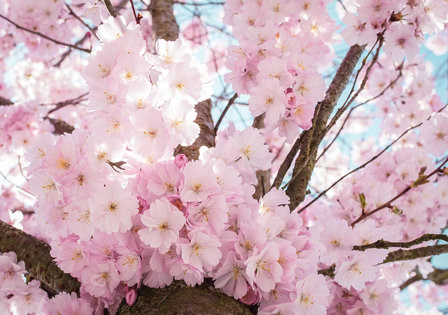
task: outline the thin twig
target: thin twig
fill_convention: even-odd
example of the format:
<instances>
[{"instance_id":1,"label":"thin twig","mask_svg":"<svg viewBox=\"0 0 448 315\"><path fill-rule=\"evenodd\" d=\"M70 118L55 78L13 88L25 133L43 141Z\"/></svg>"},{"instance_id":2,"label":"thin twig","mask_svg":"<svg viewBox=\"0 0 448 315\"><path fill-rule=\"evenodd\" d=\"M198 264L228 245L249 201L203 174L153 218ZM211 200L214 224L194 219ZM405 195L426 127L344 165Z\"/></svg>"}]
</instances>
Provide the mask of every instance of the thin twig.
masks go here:
<instances>
[{"instance_id":1,"label":"thin twig","mask_svg":"<svg viewBox=\"0 0 448 315\"><path fill-rule=\"evenodd\" d=\"M380 156L385 152L393 145L397 142L409 132L414 129L418 128L419 127L424 123L422 122L418 124L409 128L403 132L400 136L393 141L377 154L370 159L366 162L354 169L350 171L341 177L330 186L319 194L319 195L299 210L298 214L307 208L321 197L324 195L331 189L341 181L348 176L358 171L366 166L372 162ZM445 105L445 106L441 108L438 112L442 112L447 106L448 108L448 104ZM429 120L433 117L431 116L426 119Z\"/></svg>"},{"instance_id":2,"label":"thin twig","mask_svg":"<svg viewBox=\"0 0 448 315\"><path fill-rule=\"evenodd\" d=\"M404 189L399 193L388 201L386 202L374 209L369 212L363 214L354 221L351 225L353 227L358 223L363 220L381 210L385 208L389 208L391 207L393 202L398 199L405 194L415 187L415 182L413 182ZM439 172L442 168L448 161L448 157L446 157L438 167L432 171L429 175L425 175L424 178L426 180Z\"/></svg>"},{"instance_id":3,"label":"thin twig","mask_svg":"<svg viewBox=\"0 0 448 315\"><path fill-rule=\"evenodd\" d=\"M53 67L60 67L60 66L66 58L70 55L73 50L72 48L69 48L67 51L62 54L58 62L53 65ZM82 38L75 42L75 45L79 45L83 43L88 37L89 39L89 33L85 33L85 34Z\"/></svg>"},{"instance_id":4,"label":"thin twig","mask_svg":"<svg viewBox=\"0 0 448 315\"><path fill-rule=\"evenodd\" d=\"M370 159L366 162L354 169L350 171L341 177L311 201L299 210L298 213L302 212L303 211L324 195L341 181L348 176L362 169L369 164L379 157L385 152L393 145L397 142L409 132L412 130L417 128L423 124L421 123L417 125L412 127L411 127L403 132L402 134L393 141L377 154Z\"/></svg>"},{"instance_id":5,"label":"thin twig","mask_svg":"<svg viewBox=\"0 0 448 315\"><path fill-rule=\"evenodd\" d=\"M304 131L297 139L291 148L289 152L282 163L279 169L272 185L270 189L275 188L273 187L278 188L281 184L295 157L301 146L303 139L303 134L307 132L308 131Z\"/></svg>"},{"instance_id":6,"label":"thin twig","mask_svg":"<svg viewBox=\"0 0 448 315\"><path fill-rule=\"evenodd\" d=\"M130 0L131 5L133 14L136 22L138 24L140 24L140 20L144 17L140 14L137 14L134 6L133 0Z\"/></svg>"},{"instance_id":7,"label":"thin twig","mask_svg":"<svg viewBox=\"0 0 448 315\"><path fill-rule=\"evenodd\" d=\"M13 25L17 28L41 37L54 43L57 44L75 49L81 51L89 53L91 53L91 49L84 48L71 44L65 43L47 36L39 32L31 30L19 25L6 17L0 14L0 18L1 18L7 21Z\"/></svg>"},{"instance_id":8,"label":"thin twig","mask_svg":"<svg viewBox=\"0 0 448 315\"><path fill-rule=\"evenodd\" d=\"M364 245L354 246L352 250L363 251L373 248L383 249L387 249L393 247L409 248L416 245L420 244L424 242L438 240L442 240L448 242L448 235L442 234L425 234L411 241L405 242L393 242L382 240L382 239L370 244Z\"/></svg>"},{"instance_id":9,"label":"thin twig","mask_svg":"<svg viewBox=\"0 0 448 315\"><path fill-rule=\"evenodd\" d=\"M0 171L0 176L2 177L8 182L15 187L21 191L28 197L35 200L38 199L32 193L16 184L9 179L4 173Z\"/></svg>"},{"instance_id":10,"label":"thin twig","mask_svg":"<svg viewBox=\"0 0 448 315\"><path fill-rule=\"evenodd\" d=\"M86 99L82 99L90 93L87 92L75 98L60 102L54 104L56 107L50 110L47 114L47 116L52 113L66 106L71 105L75 105L85 100Z\"/></svg>"},{"instance_id":11,"label":"thin twig","mask_svg":"<svg viewBox=\"0 0 448 315\"><path fill-rule=\"evenodd\" d=\"M66 4L66 6L70 13L72 15L79 21L87 28L88 28L91 33L99 40L99 38L96 33L96 31L92 28L82 19L78 16L68 4Z\"/></svg>"},{"instance_id":12,"label":"thin twig","mask_svg":"<svg viewBox=\"0 0 448 315\"><path fill-rule=\"evenodd\" d=\"M228 103L223 111L220 116L214 128L214 130L215 134L216 134L221 123L227 112L234 102L237 99L238 95L236 92L229 100Z\"/></svg>"},{"instance_id":13,"label":"thin twig","mask_svg":"<svg viewBox=\"0 0 448 315\"><path fill-rule=\"evenodd\" d=\"M402 75L402 70L403 62L398 69L400 71L399 72L398 76L385 87L380 93L373 97L351 108L344 120L341 126L332 140L323 150L316 160L316 164L320 159L328 150L334 143L341 133L344 127L354 110L380 97L390 88L396 84L399 79Z\"/></svg>"},{"instance_id":14,"label":"thin twig","mask_svg":"<svg viewBox=\"0 0 448 315\"><path fill-rule=\"evenodd\" d=\"M342 0L337 0L341 5L345 12L349 12L348 11Z\"/></svg>"},{"instance_id":15,"label":"thin twig","mask_svg":"<svg viewBox=\"0 0 448 315\"><path fill-rule=\"evenodd\" d=\"M210 2L194 3L190 3L178 1L173 1L173 4L185 5L200 6L217 5L223 5L226 3L224 2Z\"/></svg>"}]
</instances>

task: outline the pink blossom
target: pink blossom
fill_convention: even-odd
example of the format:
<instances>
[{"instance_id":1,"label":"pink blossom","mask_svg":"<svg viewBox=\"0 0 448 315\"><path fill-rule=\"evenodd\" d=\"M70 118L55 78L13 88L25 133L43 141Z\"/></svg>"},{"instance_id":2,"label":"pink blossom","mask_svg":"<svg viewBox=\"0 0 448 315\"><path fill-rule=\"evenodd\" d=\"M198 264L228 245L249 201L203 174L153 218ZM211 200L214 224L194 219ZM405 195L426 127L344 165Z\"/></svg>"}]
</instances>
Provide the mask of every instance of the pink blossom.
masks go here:
<instances>
[{"instance_id":1,"label":"pink blossom","mask_svg":"<svg viewBox=\"0 0 448 315\"><path fill-rule=\"evenodd\" d=\"M203 44L207 39L207 30L204 25L203 21L199 18L198 17L194 17L191 21L184 29L182 32L183 36L187 39L193 43L193 46L199 46Z\"/></svg>"},{"instance_id":2,"label":"pink blossom","mask_svg":"<svg viewBox=\"0 0 448 315\"><path fill-rule=\"evenodd\" d=\"M46 292L40 289L40 282L36 280L32 280L23 290L18 291L12 296L10 301L11 305L11 310L13 310L18 314L38 313L42 313L43 309L48 302L48 298Z\"/></svg>"},{"instance_id":3,"label":"pink blossom","mask_svg":"<svg viewBox=\"0 0 448 315\"><path fill-rule=\"evenodd\" d=\"M204 201L208 195L212 194L216 191L217 187L216 179L210 166L203 166L200 161L194 161L186 164L183 170L184 176L183 188L180 193L181 198L188 202L199 201Z\"/></svg>"},{"instance_id":4,"label":"pink blossom","mask_svg":"<svg viewBox=\"0 0 448 315\"><path fill-rule=\"evenodd\" d=\"M118 182L113 182L105 184L105 185L97 190L98 195L91 203L92 218L97 222L97 226L99 230L104 231L109 234L115 232L125 232L130 229L132 225L131 218L134 215L138 213L138 203L136 199L130 195L129 191L123 189Z\"/></svg>"},{"instance_id":5,"label":"pink blossom","mask_svg":"<svg viewBox=\"0 0 448 315\"><path fill-rule=\"evenodd\" d=\"M323 99L325 95L325 83L322 77L317 73L300 73L295 79L295 84L293 89L298 99L298 103L304 103L309 102L315 104Z\"/></svg>"},{"instance_id":6,"label":"pink blossom","mask_svg":"<svg viewBox=\"0 0 448 315\"><path fill-rule=\"evenodd\" d=\"M300 312L306 315L317 314L326 314L326 308L329 304L329 297L330 293L327 287L325 279L322 275L311 274L305 278L298 281L296 287L297 297L296 304Z\"/></svg>"},{"instance_id":7,"label":"pink blossom","mask_svg":"<svg viewBox=\"0 0 448 315\"><path fill-rule=\"evenodd\" d=\"M208 198L204 201L197 204L189 206L188 222L196 227L204 227L206 231L218 235L223 231L226 225L228 216L227 213L226 205L224 196L220 195L216 195Z\"/></svg>"},{"instance_id":8,"label":"pink blossom","mask_svg":"<svg viewBox=\"0 0 448 315\"><path fill-rule=\"evenodd\" d=\"M105 261L90 265L82 271L81 279L82 283L88 293L96 297L102 297L109 298L113 296L113 292L120 282L119 275L115 266L113 262L109 261Z\"/></svg>"},{"instance_id":9,"label":"pink blossom","mask_svg":"<svg viewBox=\"0 0 448 315\"><path fill-rule=\"evenodd\" d=\"M186 220L183 214L169 203L169 201L165 198L157 200L151 204L149 210L146 210L141 217L142 223L147 227L138 231L139 236L144 243L158 249L163 254L167 252L171 245L173 243L177 240L179 231L183 226L185 224Z\"/></svg>"},{"instance_id":10,"label":"pink blossom","mask_svg":"<svg viewBox=\"0 0 448 315\"><path fill-rule=\"evenodd\" d=\"M175 157L174 162L176 166L180 169L182 168L186 165L188 161L187 157L183 154L177 154Z\"/></svg>"},{"instance_id":11,"label":"pink blossom","mask_svg":"<svg viewBox=\"0 0 448 315\"><path fill-rule=\"evenodd\" d=\"M19 289L25 285L22 276L25 272L25 265L23 261L17 263L17 255L13 252L8 252L0 256L0 278L2 281L0 284L0 290L9 290L14 291L15 289ZM15 287L19 285L19 288Z\"/></svg>"},{"instance_id":12,"label":"pink blossom","mask_svg":"<svg viewBox=\"0 0 448 315\"><path fill-rule=\"evenodd\" d=\"M135 287L131 288L129 288L126 294L125 300L126 298L126 303L130 306L132 306L136 302L138 294L137 295L137 291Z\"/></svg>"},{"instance_id":13,"label":"pink blossom","mask_svg":"<svg viewBox=\"0 0 448 315\"><path fill-rule=\"evenodd\" d=\"M266 112L266 122L273 123L279 119L284 114L285 110L286 98L284 93L278 81L274 79L264 79L255 87L250 90L251 97L249 100L249 107L253 116L258 116Z\"/></svg>"},{"instance_id":14,"label":"pink blossom","mask_svg":"<svg viewBox=\"0 0 448 315\"><path fill-rule=\"evenodd\" d=\"M377 270L373 265L377 261L381 261L385 258L384 254L380 256L380 259L371 259L371 256L366 253L358 253L351 259L341 264L336 273L335 277L335 281L345 288L349 289L352 287L357 290L361 290L365 287L365 283L369 281L373 281L377 275L376 274Z\"/></svg>"},{"instance_id":15,"label":"pink blossom","mask_svg":"<svg viewBox=\"0 0 448 315\"><path fill-rule=\"evenodd\" d=\"M182 251L182 259L185 264L189 264L198 269L199 270L204 270L202 269L210 270L219 263L219 261L221 258L222 254L219 248L221 244L217 237L195 230L189 233L190 243L181 245Z\"/></svg>"},{"instance_id":16,"label":"pink blossom","mask_svg":"<svg viewBox=\"0 0 448 315\"><path fill-rule=\"evenodd\" d=\"M49 315L65 314L69 315L84 314L90 314L94 311L86 300L76 297L76 293L73 292L69 294L65 292L61 292L50 300L49 305Z\"/></svg>"},{"instance_id":17,"label":"pink blossom","mask_svg":"<svg viewBox=\"0 0 448 315\"><path fill-rule=\"evenodd\" d=\"M217 271L214 276L214 284L216 288L220 289L229 296L233 296L235 299L239 299L245 296L247 292L247 288L251 281L247 275L245 271L246 266L243 261L236 260L234 253L230 252L227 256L223 264Z\"/></svg>"},{"instance_id":18,"label":"pink blossom","mask_svg":"<svg viewBox=\"0 0 448 315\"><path fill-rule=\"evenodd\" d=\"M245 262L247 266L246 271L249 278L263 291L268 292L274 288L276 282L280 281L283 271L281 266L278 262L279 256L279 251L273 243L268 243L268 244L260 253L260 254L249 257Z\"/></svg>"}]
</instances>

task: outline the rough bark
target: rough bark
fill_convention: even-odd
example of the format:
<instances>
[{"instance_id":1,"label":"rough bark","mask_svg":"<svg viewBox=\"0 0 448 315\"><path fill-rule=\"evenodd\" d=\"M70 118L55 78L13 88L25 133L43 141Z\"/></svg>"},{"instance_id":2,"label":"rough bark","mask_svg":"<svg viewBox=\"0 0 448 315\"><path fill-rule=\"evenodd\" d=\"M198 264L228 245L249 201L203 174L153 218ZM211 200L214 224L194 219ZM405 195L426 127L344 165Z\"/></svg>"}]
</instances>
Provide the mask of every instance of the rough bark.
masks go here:
<instances>
[{"instance_id":1,"label":"rough bark","mask_svg":"<svg viewBox=\"0 0 448 315\"><path fill-rule=\"evenodd\" d=\"M173 13L173 4L172 0L151 0L149 6L149 10L151 14L152 18L153 29L157 38L174 41L178 38L179 28Z\"/></svg>"},{"instance_id":2,"label":"rough bark","mask_svg":"<svg viewBox=\"0 0 448 315\"><path fill-rule=\"evenodd\" d=\"M262 198L266 192L267 193L270 187L271 170L269 169L267 170L257 170L256 173L257 181L257 185L255 185L255 191L252 197L256 200L259 200L261 196ZM265 127L264 119L266 114L262 113L264 114L258 116L254 118L254 120L252 124L252 127L257 129L261 129Z\"/></svg>"},{"instance_id":3,"label":"rough bark","mask_svg":"<svg viewBox=\"0 0 448 315\"><path fill-rule=\"evenodd\" d=\"M324 100L317 104L312 126L308 132L301 135L301 149L294 166L293 177L286 191L287 194L290 198L290 209L293 210L304 200L307 186L314 168L317 155L317 150L314 149L319 145L323 138L325 129L330 116L347 84L352 73L364 50L364 46L355 45L350 48L340 66L327 91Z\"/></svg>"},{"instance_id":4,"label":"rough bark","mask_svg":"<svg viewBox=\"0 0 448 315\"><path fill-rule=\"evenodd\" d=\"M253 314L248 306L244 305L236 300L216 290L213 286L212 282L208 280L204 284L193 287L189 287L182 281L176 281L166 288L158 289L143 287L139 290L139 295L146 298L138 298L135 304L131 308L126 304L121 304L118 315L139 314L173 314L182 315L229 314Z\"/></svg>"},{"instance_id":5,"label":"rough bark","mask_svg":"<svg viewBox=\"0 0 448 315\"><path fill-rule=\"evenodd\" d=\"M64 134L65 133L69 133L69 134L73 132L75 128L71 125L62 120L48 117L47 117L44 119L48 119L51 124L53 125L54 129L53 134L60 135Z\"/></svg>"},{"instance_id":6,"label":"rough bark","mask_svg":"<svg viewBox=\"0 0 448 315\"><path fill-rule=\"evenodd\" d=\"M425 242L438 240L442 240L448 242L448 236L444 234L425 234L411 241L405 242L392 242L386 241L382 239L370 244L357 246L353 246L353 250L364 251L372 248L387 249L391 247L395 247L408 248Z\"/></svg>"},{"instance_id":7,"label":"rough bark","mask_svg":"<svg viewBox=\"0 0 448 315\"><path fill-rule=\"evenodd\" d=\"M448 270L442 269L435 269L425 277L417 270L415 275L400 285L400 290L403 290L410 285L421 280L429 280L436 284L437 285L444 285L448 284Z\"/></svg>"},{"instance_id":8,"label":"rough bark","mask_svg":"<svg viewBox=\"0 0 448 315\"><path fill-rule=\"evenodd\" d=\"M448 252L448 244L444 244L442 245L437 245L425 247L421 247L413 249L407 250L400 249L389 253L385 260L382 262L385 263L406 260L411 260L419 258L437 255Z\"/></svg>"},{"instance_id":9,"label":"rough bark","mask_svg":"<svg viewBox=\"0 0 448 315\"><path fill-rule=\"evenodd\" d=\"M187 147L183 146L178 146L175 151L175 154L185 154L189 160L193 160L198 159L199 155L199 147L204 146L211 147L215 145L215 138L214 125L211 113L212 103L210 99L208 99L195 105L195 109L197 113L197 117L195 121L200 127L200 133L197 139L192 145Z\"/></svg>"},{"instance_id":10,"label":"rough bark","mask_svg":"<svg viewBox=\"0 0 448 315\"><path fill-rule=\"evenodd\" d=\"M1 96L0 97L0 106L6 106L11 105L14 103L8 99Z\"/></svg>"},{"instance_id":11,"label":"rough bark","mask_svg":"<svg viewBox=\"0 0 448 315\"><path fill-rule=\"evenodd\" d=\"M64 291L69 293L74 292L79 293L80 284L76 279L60 270L54 261L50 254L50 246L44 242L36 238L1 221L0 222L0 252L8 252L12 251L16 253L18 261L24 261L28 272L31 276L56 292Z\"/></svg>"}]
</instances>

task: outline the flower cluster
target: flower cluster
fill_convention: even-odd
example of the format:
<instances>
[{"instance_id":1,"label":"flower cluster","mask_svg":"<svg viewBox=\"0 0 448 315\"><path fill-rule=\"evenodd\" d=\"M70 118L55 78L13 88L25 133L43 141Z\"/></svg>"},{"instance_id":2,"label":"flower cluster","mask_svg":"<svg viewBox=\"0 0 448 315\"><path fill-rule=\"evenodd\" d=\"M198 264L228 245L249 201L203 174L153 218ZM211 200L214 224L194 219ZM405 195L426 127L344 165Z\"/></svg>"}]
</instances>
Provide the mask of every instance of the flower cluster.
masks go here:
<instances>
[{"instance_id":1,"label":"flower cluster","mask_svg":"<svg viewBox=\"0 0 448 315\"><path fill-rule=\"evenodd\" d=\"M325 83L318 71L326 68L326 61L330 55L330 50L327 45L332 35L332 20L323 12L327 1L306 2L288 1L279 1L275 0L263 2L255 1L236 2L238 1L227 2L225 6L225 22L233 26L233 32L241 46L229 46L229 57L226 64L232 72L226 75L226 80L231 83L234 90L241 94L246 93L250 95L249 106L252 115L257 116L265 114L265 123L269 129L278 129L279 134L287 137L289 143L299 131L299 127L306 130L310 128L316 103L323 99L325 91ZM322 9L321 14L314 14Z\"/></svg>"},{"instance_id":2,"label":"flower cluster","mask_svg":"<svg viewBox=\"0 0 448 315\"><path fill-rule=\"evenodd\" d=\"M26 273L24 261L17 262L17 255L13 252L8 253L0 253L0 279L3 279L0 283L0 312L3 314L12 314L17 315L33 313L34 314L47 314L51 315L64 314L70 315L79 314L92 314L93 310L87 301L77 297L74 292L70 295L64 292L57 295L49 299L46 292L40 288L40 282L36 280L28 281L25 275Z\"/></svg>"}]
</instances>

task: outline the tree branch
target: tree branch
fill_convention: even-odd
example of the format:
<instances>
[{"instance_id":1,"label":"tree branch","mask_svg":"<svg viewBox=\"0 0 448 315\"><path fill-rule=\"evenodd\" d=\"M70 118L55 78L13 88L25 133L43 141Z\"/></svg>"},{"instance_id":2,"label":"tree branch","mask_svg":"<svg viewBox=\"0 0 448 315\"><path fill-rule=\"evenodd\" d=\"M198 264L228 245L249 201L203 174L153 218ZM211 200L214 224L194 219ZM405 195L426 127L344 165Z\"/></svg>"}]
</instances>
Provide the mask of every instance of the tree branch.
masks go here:
<instances>
[{"instance_id":1,"label":"tree branch","mask_svg":"<svg viewBox=\"0 0 448 315\"><path fill-rule=\"evenodd\" d=\"M47 116L43 118L50 121L49 122L53 125L54 129L53 133L57 135L61 135L65 133L72 133L74 130L76 128L62 120L53 118Z\"/></svg>"},{"instance_id":2,"label":"tree branch","mask_svg":"<svg viewBox=\"0 0 448 315\"><path fill-rule=\"evenodd\" d=\"M49 111L48 111L47 115L48 115L66 106L71 105L76 105L85 100L87 100L83 98L89 94L88 92L87 92L75 98L59 102L55 104L51 104L51 105L55 105L55 107Z\"/></svg>"},{"instance_id":3,"label":"tree branch","mask_svg":"<svg viewBox=\"0 0 448 315\"><path fill-rule=\"evenodd\" d=\"M144 286L139 289L139 294L148 298L142 299L138 298L135 304L131 307L124 303L121 304L118 312L119 315L136 314L175 314L179 315L196 314L237 314L246 315L253 314L248 306L222 293L215 289L211 280L206 279L202 285L193 287L189 287L182 281L174 281L170 286L159 289L149 288Z\"/></svg>"},{"instance_id":4,"label":"tree branch","mask_svg":"<svg viewBox=\"0 0 448 315\"><path fill-rule=\"evenodd\" d=\"M368 212L362 214L350 225L353 227L358 223L363 220L379 211L383 209L392 207L393 202L398 199L409 191L417 186L427 183L427 179L438 173L442 168L448 161L448 157L446 157L439 166L435 169L428 175L419 174L419 178L418 178L399 193L391 199L374 209Z\"/></svg>"},{"instance_id":5,"label":"tree branch","mask_svg":"<svg viewBox=\"0 0 448 315\"><path fill-rule=\"evenodd\" d=\"M304 135L304 134L308 132L309 131L304 131L295 142L291 148L289 152L282 163L271 187L271 190L273 187L278 188L279 188L284 178L294 159L294 158L299 150L303 141Z\"/></svg>"},{"instance_id":6,"label":"tree branch","mask_svg":"<svg viewBox=\"0 0 448 315\"><path fill-rule=\"evenodd\" d=\"M424 242L436 240L443 240L448 242L448 236L444 234L425 234L411 241L407 242L391 242L383 240L382 239L370 244L354 246L352 250L363 251L373 248L386 249L392 247L396 247L409 248L413 246Z\"/></svg>"},{"instance_id":7,"label":"tree branch","mask_svg":"<svg viewBox=\"0 0 448 315\"><path fill-rule=\"evenodd\" d=\"M110 0L104 0L105 5L110 15L115 18L117 17L117 14L114 7L111 3Z\"/></svg>"},{"instance_id":8,"label":"tree branch","mask_svg":"<svg viewBox=\"0 0 448 315\"><path fill-rule=\"evenodd\" d=\"M321 154L317 157L316 162L317 163L320 159L328 150L336 140L342 131L349 118L353 112L353 111L362 106L382 96L385 92L396 84L402 75L402 73L403 63L396 69L400 72L399 73L396 78L389 83L382 91L375 96L351 108L344 120L341 126L332 140L323 150Z\"/></svg>"},{"instance_id":9,"label":"tree branch","mask_svg":"<svg viewBox=\"0 0 448 315\"><path fill-rule=\"evenodd\" d=\"M316 157L316 151L312 155L313 146L318 146L317 140L321 137L322 132L325 130L327 122L342 93L346 86L352 73L364 50L365 46L354 45L350 48L341 64L326 93L325 99L318 104L316 108L313 120L313 124L308 133L304 134L303 143L299 155L295 162L293 174L294 179L290 182L286 192L290 199L290 210L295 209L299 203L303 201L305 197L307 185L313 171Z\"/></svg>"},{"instance_id":10,"label":"tree branch","mask_svg":"<svg viewBox=\"0 0 448 315\"><path fill-rule=\"evenodd\" d=\"M389 253L385 260L381 264L392 262L404 260L411 260L424 257L437 255L448 252L448 244L444 244L442 245L436 245L406 250L400 249Z\"/></svg>"},{"instance_id":11,"label":"tree branch","mask_svg":"<svg viewBox=\"0 0 448 315\"><path fill-rule=\"evenodd\" d=\"M25 261L26 269L32 277L38 280L42 283L56 292L75 292L79 294L80 284L76 279L65 273L57 266L50 254L50 246L42 241L1 221L0 222L0 251L5 253L11 251L16 253L18 261Z\"/></svg>"},{"instance_id":12,"label":"tree branch","mask_svg":"<svg viewBox=\"0 0 448 315\"><path fill-rule=\"evenodd\" d=\"M78 16L68 4L66 4L67 9L69 10L69 14L73 16L87 28L88 28L91 33L99 40L99 38L96 33L95 29L91 28L83 19Z\"/></svg>"},{"instance_id":13,"label":"tree branch","mask_svg":"<svg viewBox=\"0 0 448 315\"><path fill-rule=\"evenodd\" d=\"M429 280L436 284L437 285L446 285L448 280L448 270L444 269L433 269L435 270L428 274L426 278L425 278L418 270L414 276L407 280L402 284L400 286L400 290L403 290L410 285L418 281L423 280Z\"/></svg>"},{"instance_id":14,"label":"tree branch","mask_svg":"<svg viewBox=\"0 0 448 315\"><path fill-rule=\"evenodd\" d=\"M175 151L175 154L185 154L189 160L198 159L199 155L199 147L204 146L211 147L215 145L215 139L214 126L212 117L211 112L212 103L210 99L208 99L195 105L195 109L197 113L197 117L195 121L200 127L200 133L197 139L192 145L187 147L183 146L178 146Z\"/></svg>"},{"instance_id":15,"label":"tree branch","mask_svg":"<svg viewBox=\"0 0 448 315\"><path fill-rule=\"evenodd\" d=\"M0 97L0 106L6 106L13 105L13 102L10 100L1 96Z\"/></svg>"},{"instance_id":16,"label":"tree branch","mask_svg":"<svg viewBox=\"0 0 448 315\"><path fill-rule=\"evenodd\" d=\"M89 49L81 47L71 44L63 42L60 41L55 39L36 31L31 30L19 25L6 17L0 14L0 18L1 18L7 21L13 25L17 28L22 30L39 36L56 44L69 47L73 49L77 49L77 50L89 53L91 53L91 49Z\"/></svg>"},{"instance_id":17,"label":"tree branch","mask_svg":"<svg viewBox=\"0 0 448 315\"><path fill-rule=\"evenodd\" d=\"M229 100L228 103L223 111L220 116L214 128L214 133L216 134L222 121L226 114L229 109L235 101L237 99L238 95L236 92Z\"/></svg>"},{"instance_id":18,"label":"tree branch","mask_svg":"<svg viewBox=\"0 0 448 315\"><path fill-rule=\"evenodd\" d=\"M149 6L149 10L151 14L153 23L152 26L155 33L157 39L162 38L162 39L174 41L178 38L179 31L179 27L174 16L173 11L173 4L172 0L151 0Z\"/></svg>"}]
</instances>

